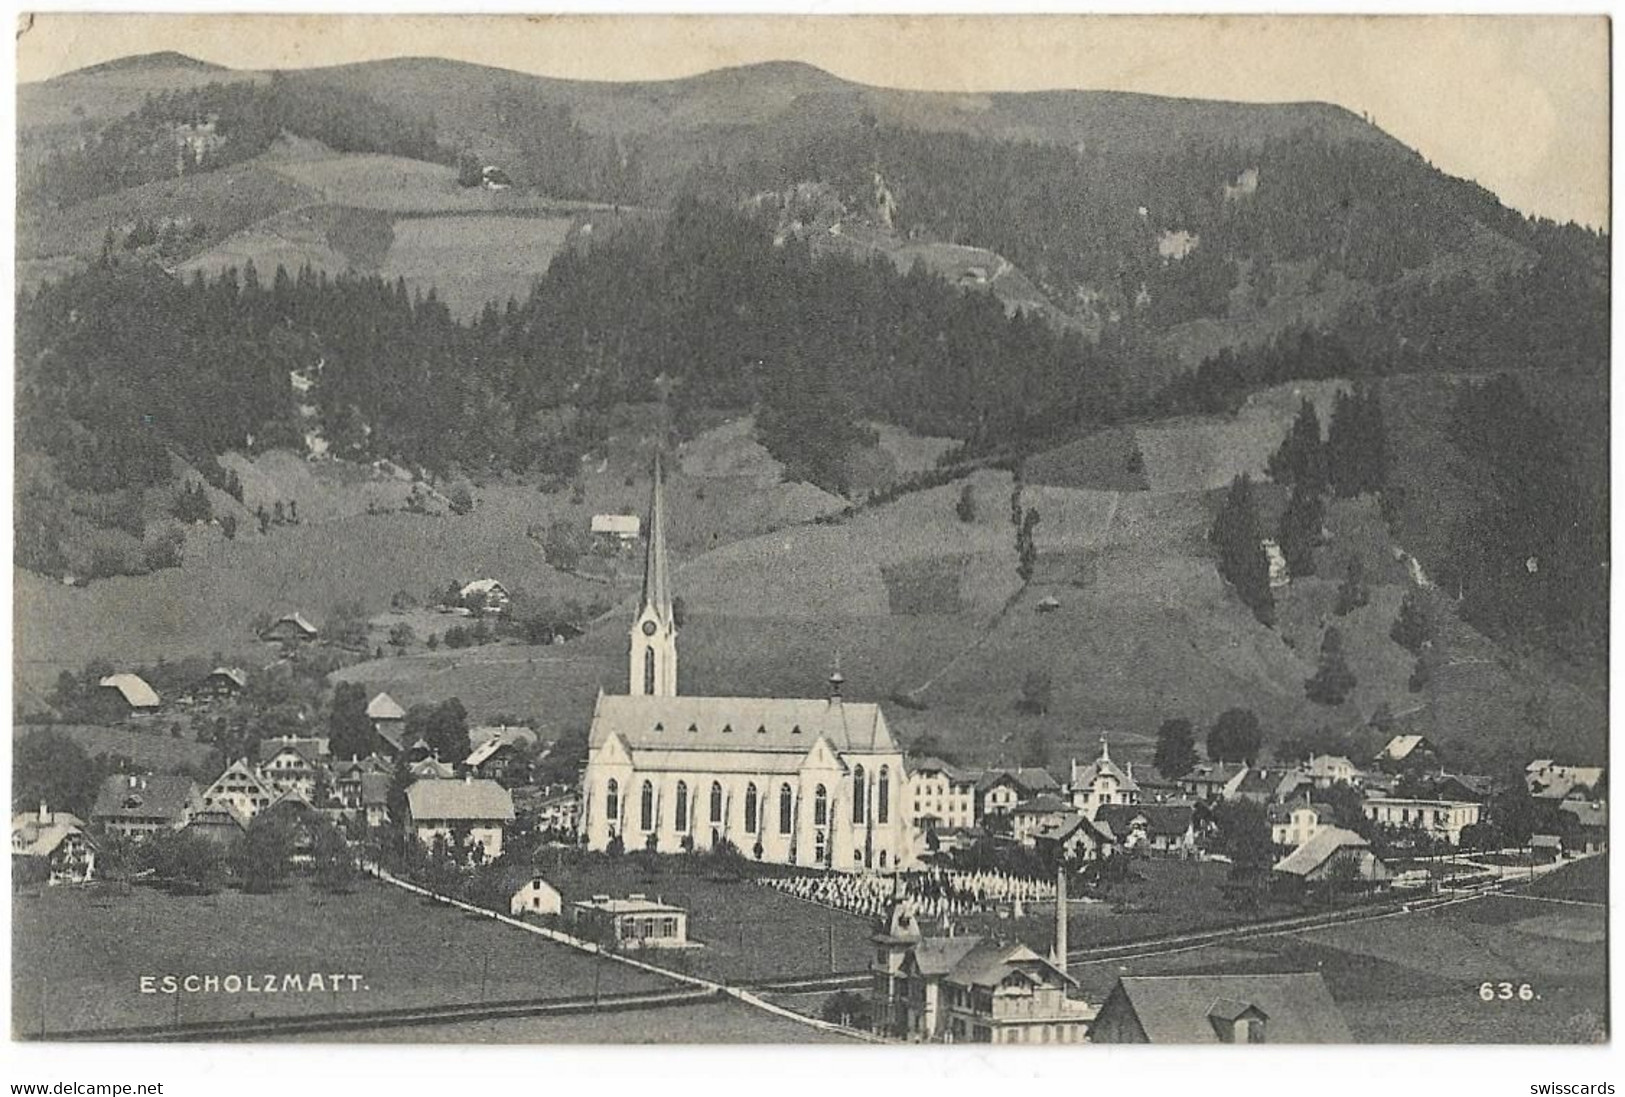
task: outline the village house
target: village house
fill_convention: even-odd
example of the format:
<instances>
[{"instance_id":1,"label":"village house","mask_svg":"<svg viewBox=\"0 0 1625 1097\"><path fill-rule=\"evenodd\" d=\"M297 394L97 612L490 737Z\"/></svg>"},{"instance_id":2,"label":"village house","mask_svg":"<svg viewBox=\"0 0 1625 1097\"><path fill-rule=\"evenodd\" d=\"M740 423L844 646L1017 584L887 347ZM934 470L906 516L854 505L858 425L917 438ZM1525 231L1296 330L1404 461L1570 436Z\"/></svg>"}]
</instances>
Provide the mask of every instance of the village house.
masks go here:
<instances>
[{"instance_id":1,"label":"village house","mask_svg":"<svg viewBox=\"0 0 1625 1097\"><path fill-rule=\"evenodd\" d=\"M1034 835L1032 844L1036 850L1048 860L1069 859L1075 862L1097 860L1110 854L1115 839L1110 829L1098 825L1082 812L1066 812L1056 820L1042 825Z\"/></svg>"},{"instance_id":2,"label":"village house","mask_svg":"<svg viewBox=\"0 0 1625 1097\"><path fill-rule=\"evenodd\" d=\"M937 758L927 757L910 762L905 797L911 807L913 824L922 831L973 826L976 822L976 774L964 771Z\"/></svg>"},{"instance_id":3,"label":"village house","mask_svg":"<svg viewBox=\"0 0 1625 1097\"><path fill-rule=\"evenodd\" d=\"M335 791L341 807L350 817L363 819L369 828L381 827L388 822L388 795L393 779L393 769L377 755L340 766L335 777Z\"/></svg>"},{"instance_id":4,"label":"village house","mask_svg":"<svg viewBox=\"0 0 1625 1097\"><path fill-rule=\"evenodd\" d=\"M576 833L580 825L581 799L579 793L572 790L555 793L542 799L537 805L533 813L535 827L539 830L549 830L559 833Z\"/></svg>"},{"instance_id":5,"label":"village house","mask_svg":"<svg viewBox=\"0 0 1625 1097\"><path fill-rule=\"evenodd\" d=\"M408 765L408 772L411 777L418 780L451 780L457 777L456 769L452 764L444 762L428 754L425 743L424 755ZM414 744L412 754L418 753Z\"/></svg>"},{"instance_id":6,"label":"village house","mask_svg":"<svg viewBox=\"0 0 1625 1097\"><path fill-rule=\"evenodd\" d=\"M1455 800L1487 804L1494 792L1494 782L1488 777L1473 775L1442 773L1425 781L1427 796L1432 799Z\"/></svg>"},{"instance_id":7,"label":"village house","mask_svg":"<svg viewBox=\"0 0 1625 1097\"><path fill-rule=\"evenodd\" d=\"M1571 854L1594 853L1607 849L1608 831L1608 811L1606 802L1578 799L1564 800L1559 806L1559 811L1573 819L1572 824L1564 828L1563 838L1565 850Z\"/></svg>"},{"instance_id":8,"label":"village house","mask_svg":"<svg viewBox=\"0 0 1625 1097\"><path fill-rule=\"evenodd\" d=\"M649 899L645 894L632 893L625 900L599 894L571 905L571 921L577 936L612 947L632 949L688 947L686 911L680 907Z\"/></svg>"},{"instance_id":9,"label":"village house","mask_svg":"<svg viewBox=\"0 0 1625 1097\"><path fill-rule=\"evenodd\" d=\"M1526 769L1525 781L1531 795L1537 798L1562 801L1570 798L1572 793L1578 790L1586 799L1592 797L1603 778L1604 771L1603 767L1558 765L1549 759L1531 761Z\"/></svg>"},{"instance_id":10,"label":"village house","mask_svg":"<svg viewBox=\"0 0 1625 1097\"><path fill-rule=\"evenodd\" d=\"M1424 736L1419 734L1404 734L1393 736L1374 759L1378 767L1387 773L1414 772L1425 772L1437 768L1438 762L1436 747Z\"/></svg>"},{"instance_id":11,"label":"village house","mask_svg":"<svg viewBox=\"0 0 1625 1097\"><path fill-rule=\"evenodd\" d=\"M202 793L201 807L226 806L247 823L251 821L277 798L279 792L243 759L230 764Z\"/></svg>"},{"instance_id":12,"label":"village house","mask_svg":"<svg viewBox=\"0 0 1625 1097\"><path fill-rule=\"evenodd\" d=\"M1072 805L1092 820L1100 807L1108 805L1137 804L1140 799L1140 789L1134 778L1131 764L1126 770L1110 759L1108 741L1102 736L1100 755L1096 760L1080 768L1076 759L1071 762L1071 779L1068 787Z\"/></svg>"},{"instance_id":13,"label":"village house","mask_svg":"<svg viewBox=\"0 0 1625 1097\"><path fill-rule=\"evenodd\" d=\"M912 1041L1005 1044L1060 1044L1083 1043L1096 1011L1086 1002L1073 996L1078 983L1066 973L1064 958L1052 963L1023 944L969 935L925 936L911 901L899 893L894 895L871 940L876 945L872 995L874 1028L880 1034Z\"/></svg>"},{"instance_id":14,"label":"village house","mask_svg":"<svg viewBox=\"0 0 1625 1097\"><path fill-rule=\"evenodd\" d=\"M1436 838L1445 840L1454 845L1459 844L1462 830L1479 822L1481 805L1475 802L1394 797L1370 797L1363 802L1364 815L1380 826L1401 829L1418 829Z\"/></svg>"},{"instance_id":15,"label":"village house","mask_svg":"<svg viewBox=\"0 0 1625 1097\"><path fill-rule=\"evenodd\" d=\"M304 643L315 640L320 631L299 612L281 615L260 633L261 640L278 643L286 646Z\"/></svg>"},{"instance_id":16,"label":"village house","mask_svg":"<svg viewBox=\"0 0 1625 1097\"><path fill-rule=\"evenodd\" d=\"M1299 800L1290 803L1270 804L1266 810L1272 841L1278 848L1296 849L1315 835L1322 827L1322 814L1325 809L1306 800Z\"/></svg>"},{"instance_id":17,"label":"village house","mask_svg":"<svg viewBox=\"0 0 1625 1097\"><path fill-rule=\"evenodd\" d=\"M1273 867L1278 878L1304 888L1339 884L1339 873L1346 873L1347 883L1359 882L1365 886L1386 885L1395 876L1387 864L1373 854L1368 841L1352 831L1329 825L1318 828L1314 835Z\"/></svg>"},{"instance_id":18,"label":"village house","mask_svg":"<svg viewBox=\"0 0 1625 1097\"><path fill-rule=\"evenodd\" d=\"M377 745L380 752L392 760L401 753L406 713L404 708L386 693L380 692L369 701L366 710L366 716L371 722L379 741Z\"/></svg>"},{"instance_id":19,"label":"village house","mask_svg":"<svg viewBox=\"0 0 1625 1097\"><path fill-rule=\"evenodd\" d=\"M461 605L477 614L500 615L508 611L512 599L506 588L497 579L485 578L472 581L463 586L459 593L459 600Z\"/></svg>"},{"instance_id":20,"label":"village house","mask_svg":"<svg viewBox=\"0 0 1625 1097\"><path fill-rule=\"evenodd\" d=\"M1208 802L1233 799L1250 768L1244 763L1220 762L1205 762L1198 765L1180 778L1180 785L1186 794L1198 800Z\"/></svg>"},{"instance_id":21,"label":"village house","mask_svg":"<svg viewBox=\"0 0 1625 1097\"><path fill-rule=\"evenodd\" d=\"M558 890L541 877L534 877L514 892L510 900L510 914L517 917L527 914L542 916L558 916L562 909L562 898Z\"/></svg>"},{"instance_id":22,"label":"village house","mask_svg":"<svg viewBox=\"0 0 1625 1097\"><path fill-rule=\"evenodd\" d=\"M489 735L476 744L463 762L464 771L478 777L494 780L509 787L528 783L530 776L530 762L525 744L534 741L534 734L527 729L510 729L494 729L495 733Z\"/></svg>"},{"instance_id":23,"label":"village house","mask_svg":"<svg viewBox=\"0 0 1625 1097\"><path fill-rule=\"evenodd\" d=\"M1011 838L1028 847L1035 847L1038 833L1043 830L1056 828L1067 818L1077 814L1065 800L1051 794L1041 794L1018 804L1003 815L1009 820Z\"/></svg>"},{"instance_id":24,"label":"village house","mask_svg":"<svg viewBox=\"0 0 1625 1097\"><path fill-rule=\"evenodd\" d=\"M493 861L501 855L505 828L515 820L514 804L508 791L494 781L467 778L463 780L419 780L406 791L410 830L423 845L432 848L437 837L452 847L462 840L482 848L484 861Z\"/></svg>"},{"instance_id":25,"label":"village house","mask_svg":"<svg viewBox=\"0 0 1625 1097\"><path fill-rule=\"evenodd\" d=\"M305 799L314 803L318 784L326 775L326 764L330 754L328 738L282 736L259 741L258 753L260 759L259 774L262 779L279 792L296 788Z\"/></svg>"},{"instance_id":26,"label":"village house","mask_svg":"<svg viewBox=\"0 0 1625 1097\"><path fill-rule=\"evenodd\" d=\"M199 806L193 813L183 829L188 833L201 836L227 849L232 847L246 834L247 822L228 802L217 802L210 806Z\"/></svg>"},{"instance_id":27,"label":"village house","mask_svg":"<svg viewBox=\"0 0 1625 1097\"><path fill-rule=\"evenodd\" d=\"M1248 770L1229 798L1248 801L1261 805L1285 802L1307 791L1312 787L1312 780L1302 770L1260 767L1253 767Z\"/></svg>"},{"instance_id":28,"label":"village house","mask_svg":"<svg viewBox=\"0 0 1625 1097\"><path fill-rule=\"evenodd\" d=\"M161 705L160 696L144 679L134 673L116 673L99 679L99 699L108 715L118 719L149 716L159 712Z\"/></svg>"},{"instance_id":29,"label":"village house","mask_svg":"<svg viewBox=\"0 0 1625 1097\"><path fill-rule=\"evenodd\" d=\"M1100 808L1095 817L1095 824L1109 833L1118 847L1131 852L1146 852L1184 856L1193 853L1197 847L1194 805L1186 803L1165 803L1161 804L1107 805Z\"/></svg>"},{"instance_id":30,"label":"village house","mask_svg":"<svg viewBox=\"0 0 1625 1097\"><path fill-rule=\"evenodd\" d=\"M590 532L595 546L598 550L614 552L629 550L637 543L642 534L640 518L636 515L598 514L591 517Z\"/></svg>"},{"instance_id":31,"label":"village house","mask_svg":"<svg viewBox=\"0 0 1625 1097\"><path fill-rule=\"evenodd\" d=\"M215 667L199 686L199 693L205 696L220 699L237 696L246 688L248 679L245 671L239 667Z\"/></svg>"},{"instance_id":32,"label":"village house","mask_svg":"<svg viewBox=\"0 0 1625 1097\"><path fill-rule=\"evenodd\" d=\"M1304 770L1317 789L1324 789L1340 783L1353 786L1359 783L1360 774L1358 769L1349 758L1339 755L1319 754L1310 758Z\"/></svg>"},{"instance_id":33,"label":"village house","mask_svg":"<svg viewBox=\"0 0 1625 1097\"><path fill-rule=\"evenodd\" d=\"M36 811L13 814L11 824L11 839L14 882L31 878L25 865L32 863L41 866L33 880L43 878L48 885L85 883L94 877L97 847L85 831L85 822L68 812L53 812L43 801Z\"/></svg>"},{"instance_id":34,"label":"village house","mask_svg":"<svg viewBox=\"0 0 1625 1097\"><path fill-rule=\"evenodd\" d=\"M988 769L977 783L975 817L981 822L989 815L1007 814L1019 804L1042 794L1058 796L1063 792L1058 782L1045 769L1034 767Z\"/></svg>"},{"instance_id":35,"label":"village house","mask_svg":"<svg viewBox=\"0 0 1625 1097\"><path fill-rule=\"evenodd\" d=\"M1352 1034L1319 973L1285 973L1281 974L1121 976L1091 1026L1089 1040L1095 1043L1207 1044L1344 1044L1354 1042Z\"/></svg>"},{"instance_id":36,"label":"village house","mask_svg":"<svg viewBox=\"0 0 1625 1097\"><path fill-rule=\"evenodd\" d=\"M143 839L159 831L177 829L185 825L197 804L198 790L192 778L176 775L152 775L114 774L104 779L91 814L92 823L111 833L134 839Z\"/></svg>"}]
</instances>

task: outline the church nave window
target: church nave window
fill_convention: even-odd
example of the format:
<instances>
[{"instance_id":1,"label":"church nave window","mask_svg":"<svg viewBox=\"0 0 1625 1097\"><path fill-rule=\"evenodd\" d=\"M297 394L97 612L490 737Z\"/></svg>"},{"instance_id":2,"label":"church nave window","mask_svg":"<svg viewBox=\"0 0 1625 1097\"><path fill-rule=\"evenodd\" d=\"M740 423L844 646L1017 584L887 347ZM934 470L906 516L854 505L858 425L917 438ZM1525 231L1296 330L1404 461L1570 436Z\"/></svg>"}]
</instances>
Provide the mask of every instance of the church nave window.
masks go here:
<instances>
[{"instance_id":1,"label":"church nave window","mask_svg":"<svg viewBox=\"0 0 1625 1097\"><path fill-rule=\"evenodd\" d=\"M640 825L642 830L650 831L655 829L654 791L652 783L646 780L642 786L640 801Z\"/></svg>"},{"instance_id":2,"label":"church nave window","mask_svg":"<svg viewBox=\"0 0 1625 1097\"><path fill-rule=\"evenodd\" d=\"M679 781L676 789L675 812L675 830L680 833L688 832L689 796L686 782Z\"/></svg>"},{"instance_id":3,"label":"church nave window","mask_svg":"<svg viewBox=\"0 0 1625 1097\"><path fill-rule=\"evenodd\" d=\"M853 775L853 782L854 786L852 820L853 824L861 824L865 822L866 814L866 795L865 772L863 766L859 765L854 768Z\"/></svg>"},{"instance_id":4,"label":"church nave window","mask_svg":"<svg viewBox=\"0 0 1625 1097\"><path fill-rule=\"evenodd\" d=\"M822 783L815 787L814 802L814 822L816 826L822 827L828 824L828 810L827 789ZM821 853L819 859L823 859Z\"/></svg>"},{"instance_id":5,"label":"church nave window","mask_svg":"<svg viewBox=\"0 0 1625 1097\"><path fill-rule=\"evenodd\" d=\"M719 782L713 782L710 792L709 816L711 824L720 824L723 820L724 807L723 790Z\"/></svg>"},{"instance_id":6,"label":"church nave window","mask_svg":"<svg viewBox=\"0 0 1625 1097\"><path fill-rule=\"evenodd\" d=\"M758 798L757 788L753 782L747 785L745 799L745 828L747 833L753 833L757 832Z\"/></svg>"},{"instance_id":7,"label":"church nave window","mask_svg":"<svg viewBox=\"0 0 1625 1097\"><path fill-rule=\"evenodd\" d=\"M619 818L619 789L618 782L613 778L608 781L606 789L606 818L613 823Z\"/></svg>"},{"instance_id":8,"label":"church nave window","mask_svg":"<svg viewBox=\"0 0 1625 1097\"><path fill-rule=\"evenodd\" d=\"M879 773L876 800L876 823L883 825L889 821L889 767L882 766Z\"/></svg>"},{"instance_id":9,"label":"church nave window","mask_svg":"<svg viewBox=\"0 0 1625 1097\"><path fill-rule=\"evenodd\" d=\"M787 782L781 786L779 798L779 833L785 835L792 833L793 827L793 794L790 786Z\"/></svg>"}]
</instances>

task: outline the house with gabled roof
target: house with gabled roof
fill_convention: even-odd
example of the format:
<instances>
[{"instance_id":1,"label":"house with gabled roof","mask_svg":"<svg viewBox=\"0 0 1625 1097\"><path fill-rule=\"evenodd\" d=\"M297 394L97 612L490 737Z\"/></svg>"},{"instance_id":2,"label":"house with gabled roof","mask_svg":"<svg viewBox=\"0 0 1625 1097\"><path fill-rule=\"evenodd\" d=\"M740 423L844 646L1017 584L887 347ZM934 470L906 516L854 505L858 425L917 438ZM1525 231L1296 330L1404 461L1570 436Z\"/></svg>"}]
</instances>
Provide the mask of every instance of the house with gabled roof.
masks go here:
<instances>
[{"instance_id":1,"label":"house with gabled roof","mask_svg":"<svg viewBox=\"0 0 1625 1097\"><path fill-rule=\"evenodd\" d=\"M511 595L501 582L492 578L482 578L465 584L459 591L459 601L463 607L482 614L499 615L507 611L511 603Z\"/></svg>"},{"instance_id":2,"label":"house with gabled roof","mask_svg":"<svg viewBox=\"0 0 1625 1097\"><path fill-rule=\"evenodd\" d=\"M1250 769L1246 763L1232 762L1203 762L1194 767L1180 778L1180 785L1186 794L1198 800L1209 801L1234 799L1237 791Z\"/></svg>"},{"instance_id":3,"label":"house with gabled roof","mask_svg":"<svg viewBox=\"0 0 1625 1097\"><path fill-rule=\"evenodd\" d=\"M142 839L160 831L178 829L187 822L198 801L198 785L189 777L179 775L113 774L104 779L91 814L91 822L110 832L134 839Z\"/></svg>"},{"instance_id":4,"label":"house with gabled roof","mask_svg":"<svg viewBox=\"0 0 1625 1097\"><path fill-rule=\"evenodd\" d=\"M1052 859L1068 858L1074 861L1096 860L1108 855L1116 845L1115 837L1109 826L1093 821L1082 812L1068 811L1055 819L1041 824L1033 835L1033 846L1041 853Z\"/></svg>"},{"instance_id":5,"label":"house with gabled roof","mask_svg":"<svg viewBox=\"0 0 1625 1097\"><path fill-rule=\"evenodd\" d=\"M1096 826L1106 831L1115 845L1123 850L1185 855L1194 852L1197 846L1197 838L1194 806L1189 803L1163 803L1159 804L1102 805L1094 819Z\"/></svg>"},{"instance_id":6,"label":"house with gabled roof","mask_svg":"<svg viewBox=\"0 0 1625 1097\"><path fill-rule=\"evenodd\" d=\"M37 810L13 814L11 822L11 842L14 881L29 878L17 870L19 860L32 862L41 866L47 885L88 882L95 874L96 844L86 832L84 821L70 813L51 810L46 803L41 803Z\"/></svg>"},{"instance_id":7,"label":"house with gabled roof","mask_svg":"<svg viewBox=\"0 0 1625 1097\"><path fill-rule=\"evenodd\" d=\"M1043 794L1061 796L1061 786L1047 770L1039 767L998 767L985 770L977 785L977 818L982 819L989 815L1008 813L1021 803Z\"/></svg>"},{"instance_id":8,"label":"house with gabled roof","mask_svg":"<svg viewBox=\"0 0 1625 1097\"><path fill-rule=\"evenodd\" d=\"M1134 777L1131 763L1126 769L1110 759L1108 742L1103 735L1099 758L1080 768L1076 759L1072 760L1069 793L1073 806L1092 819L1100 806L1116 804L1134 804L1140 801L1140 788Z\"/></svg>"},{"instance_id":9,"label":"house with gabled roof","mask_svg":"<svg viewBox=\"0 0 1625 1097\"><path fill-rule=\"evenodd\" d=\"M107 699L109 710L123 717L152 715L160 710L162 704L158 693L139 675L125 672L109 675L99 680L98 684L101 697Z\"/></svg>"},{"instance_id":10,"label":"house with gabled roof","mask_svg":"<svg viewBox=\"0 0 1625 1097\"><path fill-rule=\"evenodd\" d=\"M1387 884L1395 875L1385 862L1372 853L1369 842L1355 832L1327 824L1316 829L1312 836L1274 866L1276 875L1304 885L1324 884L1336 881L1339 862L1353 865L1347 870L1349 879L1371 884Z\"/></svg>"},{"instance_id":11,"label":"house with gabled roof","mask_svg":"<svg viewBox=\"0 0 1625 1097\"><path fill-rule=\"evenodd\" d=\"M314 800L318 783L326 774L326 767L330 757L330 740L325 737L280 736L261 740L258 747L259 765L258 770L260 777L279 792L296 788L306 800Z\"/></svg>"},{"instance_id":12,"label":"house with gabled roof","mask_svg":"<svg viewBox=\"0 0 1625 1097\"><path fill-rule=\"evenodd\" d=\"M466 778L462 780L419 780L406 790L409 827L418 841L430 848L440 839L449 846L461 841L480 846L486 861L493 861L501 855L505 829L515 820L513 800L507 790L493 781Z\"/></svg>"},{"instance_id":13,"label":"house with gabled roof","mask_svg":"<svg viewBox=\"0 0 1625 1097\"><path fill-rule=\"evenodd\" d=\"M1122 976L1108 995L1090 1029L1091 1043L1213 1044L1336 1044L1353 1042L1353 1035L1319 973Z\"/></svg>"},{"instance_id":14,"label":"house with gabled roof","mask_svg":"<svg viewBox=\"0 0 1625 1097\"><path fill-rule=\"evenodd\" d=\"M227 806L246 822L250 822L277 798L280 791L244 759L239 759L226 768L201 794L200 803L202 807L209 808L221 805Z\"/></svg>"},{"instance_id":15,"label":"house with gabled roof","mask_svg":"<svg viewBox=\"0 0 1625 1097\"><path fill-rule=\"evenodd\" d=\"M261 639L286 645L309 642L315 640L319 634L318 628L299 612L292 612L278 617L260 633Z\"/></svg>"},{"instance_id":16,"label":"house with gabled roof","mask_svg":"<svg viewBox=\"0 0 1625 1097\"><path fill-rule=\"evenodd\" d=\"M907 759L908 772L905 799L912 823L921 833L942 829L973 827L976 821L976 788L979 775L933 757Z\"/></svg>"},{"instance_id":17,"label":"house with gabled roof","mask_svg":"<svg viewBox=\"0 0 1625 1097\"><path fill-rule=\"evenodd\" d=\"M240 667L228 666L220 666L213 669L199 685L198 690L201 695L218 698L225 698L239 695L247 687L248 679L247 672Z\"/></svg>"},{"instance_id":18,"label":"house with gabled roof","mask_svg":"<svg viewBox=\"0 0 1625 1097\"><path fill-rule=\"evenodd\" d=\"M1436 767L1438 763L1437 751L1434 745L1426 736L1419 734L1400 734L1392 737L1377 755L1375 759L1377 766L1387 772L1412 772L1425 771Z\"/></svg>"}]
</instances>

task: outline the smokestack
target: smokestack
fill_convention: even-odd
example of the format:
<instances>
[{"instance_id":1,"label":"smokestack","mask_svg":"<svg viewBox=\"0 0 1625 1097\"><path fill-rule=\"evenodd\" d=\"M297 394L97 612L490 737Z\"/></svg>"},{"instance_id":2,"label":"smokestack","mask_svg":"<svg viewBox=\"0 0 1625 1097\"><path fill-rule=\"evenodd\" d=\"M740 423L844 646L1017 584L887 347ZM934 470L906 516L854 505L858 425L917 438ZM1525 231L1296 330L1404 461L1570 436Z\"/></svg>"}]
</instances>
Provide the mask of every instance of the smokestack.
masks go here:
<instances>
[{"instance_id":1,"label":"smokestack","mask_svg":"<svg viewBox=\"0 0 1625 1097\"><path fill-rule=\"evenodd\" d=\"M1057 866L1055 943L1056 965L1063 974L1067 974L1067 963L1068 941L1067 937L1068 905L1066 867L1062 864Z\"/></svg>"}]
</instances>

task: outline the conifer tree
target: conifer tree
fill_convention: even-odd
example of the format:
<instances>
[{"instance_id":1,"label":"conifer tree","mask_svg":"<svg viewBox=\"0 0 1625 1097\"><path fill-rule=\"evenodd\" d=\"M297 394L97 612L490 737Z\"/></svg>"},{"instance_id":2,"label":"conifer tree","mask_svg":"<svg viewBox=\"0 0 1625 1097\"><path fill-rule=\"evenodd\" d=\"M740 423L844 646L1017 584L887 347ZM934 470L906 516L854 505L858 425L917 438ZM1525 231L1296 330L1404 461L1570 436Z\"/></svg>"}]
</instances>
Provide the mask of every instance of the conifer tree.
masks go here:
<instances>
[{"instance_id":1,"label":"conifer tree","mask_svg":"<svg viewBox=\"0 0 1625 1097\"><path fill-rule=\"evenodd\" d=\"M1348 666L1343 653L1341 632L1333 625L1327 628L1321 647L1319 667L1315 675L1305 681L1305 691L1310 700L1322 705L1338 705L1344 702L1357 683L1354 675Z\"/></svg>"},{"instance_id":2,"label":"conifer tree","mask_svg":"<svg viewBox=\"0 0 1625 1097\"><path fill-rule=\"evenodd\" d=\"M1269 583L1269 561L1263 546L1250 478L1244 473L1234 480L1210 532L1210 540L1218 550L1218 572L1233 588L1259 621L1270 627L1274 622L1274 599Z\"/></svg>"},{"instance_id":3,"label":"conifer tree","mask_svg":"<svg viewBox=\"0 0 1625 1097\"><path fill-rule=\"evenodd\" d=\"M1296 578L1315 574L1314 550L1320 539L1323 519L1323 507L1319 495L1301 481L1293 485L1287 508L1283 511L1277 536L1277 541L1291 575Z\"/></svg>"}]
</instances>

